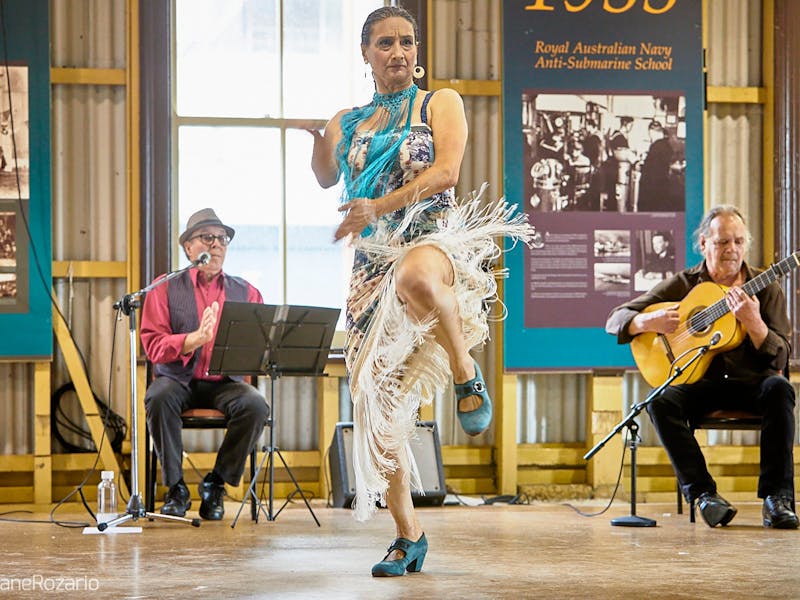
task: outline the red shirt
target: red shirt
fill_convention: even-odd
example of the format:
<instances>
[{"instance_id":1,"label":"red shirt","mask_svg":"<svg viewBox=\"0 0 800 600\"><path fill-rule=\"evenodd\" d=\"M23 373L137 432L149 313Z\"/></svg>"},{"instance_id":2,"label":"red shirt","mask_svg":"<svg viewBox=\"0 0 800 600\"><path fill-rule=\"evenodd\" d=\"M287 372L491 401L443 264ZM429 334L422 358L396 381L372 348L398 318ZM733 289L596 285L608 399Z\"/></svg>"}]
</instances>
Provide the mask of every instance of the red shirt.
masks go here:
<instances>
[{"instance_id":1,"label":"red shirt","mask_svg":"<svg viewBox=\"0 0 800 600\"><path fill-rule=\"evenodd\" d=\"M187 333L174 333L171 328L167 289L170 283L166 283L155 288L147 293L142 312L140 337L147 357L152 363L167 363L181 360L185 366L189 363L194 353L180 354L182 349ZM197 308L198 320L202 318L203 311L217 300L221 311L225 300L224 273L220 273L209 282L203 277L198 278L199 269L190 269L189 273L194 287ZM204 380L221 380L222 376L212 376L207 374L213 347L213 340L200 348L200 354L194 368L193 378ZM263 303L261 293L248 282L247 302Z\"/></svg>"}]
</instances>

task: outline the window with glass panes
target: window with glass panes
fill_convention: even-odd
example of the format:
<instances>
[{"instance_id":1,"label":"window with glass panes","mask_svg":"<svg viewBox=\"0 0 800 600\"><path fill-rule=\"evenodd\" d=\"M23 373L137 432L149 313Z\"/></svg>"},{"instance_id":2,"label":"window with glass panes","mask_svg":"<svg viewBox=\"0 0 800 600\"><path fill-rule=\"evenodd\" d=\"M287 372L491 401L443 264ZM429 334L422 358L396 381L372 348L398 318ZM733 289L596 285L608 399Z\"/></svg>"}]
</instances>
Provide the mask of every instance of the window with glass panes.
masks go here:
<instances>
[{"instance_id":1,"label":"window with glass panes","mask_svg":"<svg viewBox=\"0 0 800 600\"><path fill-rule=\"evenodd\" d=\"M301 125L313 119L320 127L340 109L370 102L374 84L360 53L360 30L370 11L386 3L380 0L174 0L174 141L178 228L182 231L191 213L212 206L223 221L237 231L226 258L224 271L244 277L260 290L266 303L343 307L352 256L341 244L333 244L333 233L341 218L337 210L341 188L320 189L310 167L313 138Z\"/></svg>"}]
</instances>

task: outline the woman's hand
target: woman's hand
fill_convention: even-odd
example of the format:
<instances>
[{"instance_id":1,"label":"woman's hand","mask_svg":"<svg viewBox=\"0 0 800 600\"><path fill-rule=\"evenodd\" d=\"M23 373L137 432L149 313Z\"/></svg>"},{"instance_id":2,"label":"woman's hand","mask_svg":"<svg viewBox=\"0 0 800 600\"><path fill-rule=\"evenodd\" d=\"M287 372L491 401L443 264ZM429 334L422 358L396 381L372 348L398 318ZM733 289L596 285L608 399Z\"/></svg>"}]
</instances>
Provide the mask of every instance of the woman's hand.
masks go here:
<instances>
[{"instance_id":1,"label":"woman's hand","mask_svg":"<svg viewBox=\"0 0 800 600\"><path fill-rule=\"evenodd\" d=\"M341 240L349 235L358 236L368 226L377 222L378 216L378 212L375 200L364 198L358 198L341 205L338 210L341 212L346 212L344 219L337 229L334 235L334 241Z\"/></svg>"}]
</instances>

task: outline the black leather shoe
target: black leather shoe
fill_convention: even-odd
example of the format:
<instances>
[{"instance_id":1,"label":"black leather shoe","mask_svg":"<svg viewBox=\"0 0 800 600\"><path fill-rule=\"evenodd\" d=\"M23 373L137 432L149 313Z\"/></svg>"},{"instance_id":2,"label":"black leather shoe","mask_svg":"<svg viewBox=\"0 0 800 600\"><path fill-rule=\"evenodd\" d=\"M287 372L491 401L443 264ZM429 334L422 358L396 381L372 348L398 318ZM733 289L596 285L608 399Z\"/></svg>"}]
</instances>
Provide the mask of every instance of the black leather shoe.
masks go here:
<instances>
[{"instance_id":1,"label":"black leather shoe","mask_svg":"<svg viewBox=\"0 0 800 600\"><path fill-rule=\"evenodd\" d=\"M218 484L211 482L209 473L199 485L198 489L202 500L199 513L202 518L208 520L221 520L224 515L224 507L223 498L225 494L225 489L224 484Z\"/></svg>"},{"instance_id":2,"label":"black leather shoe","mask_svg":"<svg viewBox=\"0 0 800 600\"><path fill-rule=\"evenodd\" d=\"M191 506L190 491L182 480L170 487L166 495L164 504L160 510L161 514L180 517L183 517Z\"/></svg>"},{"instance_id":3,"label":"black leather shoe","mask_svg":"<svg viewBox=\"0 0 800 600\"><path fill-rule=\"evenodd\" d=\"M775 495L765 497L762 508L763 526L780 529L798 529L798 517L792 509L791 500L787 497Z\"/></svg>"},{"instance_id":4,"label":"black leather shoe","mask_svg":"<svg viewBox=\"0 0 800 600\"><path fill-rule=\"evenodd\" d=\"M697 504L703 518L710 527L723 526L727 525L737 513L737 509L716 493L711 493L707 492L700 495L697 500Z\"/></svg>"}]
</instances>

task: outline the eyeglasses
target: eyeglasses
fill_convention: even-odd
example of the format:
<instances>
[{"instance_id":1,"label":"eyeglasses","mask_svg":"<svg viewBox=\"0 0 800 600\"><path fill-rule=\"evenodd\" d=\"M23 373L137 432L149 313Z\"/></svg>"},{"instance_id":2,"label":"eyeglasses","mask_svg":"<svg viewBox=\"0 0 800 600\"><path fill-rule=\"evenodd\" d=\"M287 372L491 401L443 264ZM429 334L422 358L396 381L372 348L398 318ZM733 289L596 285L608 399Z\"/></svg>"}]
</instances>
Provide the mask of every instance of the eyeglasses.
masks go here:
<instances>
[{"instance_id":1,"label":"eyeglasses","mask_svg":"<svg viewBox=\"0 0 800 600\"><path fill-rule=\"evenodd\" d=\"M210 233L202 233L189 238L190 240L199 239L206 245L209 246L213 245L215 239L219 242L221 246L227 246L231 240L231 237L226 234L215 235Z\"/></svg>"}]
</instances>

